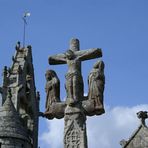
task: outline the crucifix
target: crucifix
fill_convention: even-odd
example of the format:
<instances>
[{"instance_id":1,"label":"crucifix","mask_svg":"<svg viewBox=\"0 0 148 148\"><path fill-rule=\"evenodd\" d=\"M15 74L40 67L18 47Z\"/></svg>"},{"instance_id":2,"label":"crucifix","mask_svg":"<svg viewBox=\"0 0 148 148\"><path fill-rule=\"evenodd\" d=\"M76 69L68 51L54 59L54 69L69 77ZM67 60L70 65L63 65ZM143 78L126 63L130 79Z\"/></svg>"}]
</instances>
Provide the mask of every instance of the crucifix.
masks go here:
<instances>
[{"instance_id":1,"label":"crucifix","mask_svg":"<svg viewBox=\"0 0 148 148\"><path fill-rule=\"evenodd\" d=\"M60 82L58 77L55 71L51 70L47 70L46 75L45 73L46 79L46 87L45 87L47 95L46 100L46 110L43 116L49 119L57 118L59 119L64 117L65 124L64 131L64 148L87 148L86 122L86 116L100 115L105 113L103 103L103 96L105 80L104 71L104 61L98 61L94 64L93 68L88 77L88 81L89 89L88 96L84 96L84 89L83 78L81 72L81 62L87 60L102 57L102 52L100 48L95 48L84 50L79 49L79 39L72 39L70 42L70 48L65 53L59 54L52 56L50 56L48 60L50 65L64 64L68 64L68 70L65 76L66 81L65 86L67 96L65 101L60 101Z\"/></svg>"}]
</instances>

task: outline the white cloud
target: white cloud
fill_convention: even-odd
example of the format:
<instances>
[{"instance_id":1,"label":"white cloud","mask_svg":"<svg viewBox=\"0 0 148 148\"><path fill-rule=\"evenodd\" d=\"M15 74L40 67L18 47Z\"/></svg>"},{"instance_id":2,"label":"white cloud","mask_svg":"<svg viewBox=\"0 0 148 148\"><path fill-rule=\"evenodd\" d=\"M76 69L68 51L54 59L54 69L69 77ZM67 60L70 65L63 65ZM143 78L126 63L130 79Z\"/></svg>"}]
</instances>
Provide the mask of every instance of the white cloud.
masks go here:
<instances>
[{"instance_id":1,"label":"white cloud","mask_svg":"<svg viewBox=\"0 0 148 148\"><path fill-rule=\"evenodd\" d=\"M59 120L57 119L53 119L55 120L50 120L46 121L45 129L46 128L47 128L47 132L42 133L42 134L39 138L39 142L40 148L62 148L63 144L63 139L64 125L64 121L63 119Z\"/></svg>"},{"instance_id":2,"label":"white cloud","mask_svg":"<svg viewBox=\"0 0 148 148\"><path fill-rule=\"evenodd\" d=\"M143 110L148 110L148 105L137 105L139 106L129 107L113 107L115 108L106 107L106 112L105 114L101 116L89 117L87 119L87 127L88 143L88 147L91 148L98 148L96 147L105 148L119 148L120 146L119 144L120 140L125 139L127 140L137 128L140 122L139 121L136 115L137 112ZM42 134L39 138L39 141L41 148L49 148L47 147L54 148L63 148L63 137L64 121L55 119L52 121L48 121L46 122L47 128L47 132L43 133Z\"/></svg>"}]
</instances>

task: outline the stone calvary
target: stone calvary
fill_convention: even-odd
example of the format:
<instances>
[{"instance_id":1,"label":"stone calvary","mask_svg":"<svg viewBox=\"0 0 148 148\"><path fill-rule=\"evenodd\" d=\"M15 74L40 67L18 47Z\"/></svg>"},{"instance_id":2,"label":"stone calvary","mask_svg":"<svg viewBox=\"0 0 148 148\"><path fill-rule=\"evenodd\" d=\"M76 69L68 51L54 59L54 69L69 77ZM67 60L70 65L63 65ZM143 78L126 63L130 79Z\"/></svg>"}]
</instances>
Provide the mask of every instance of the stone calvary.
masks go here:
<instances>
[{"instance_id":1,"label":"stone calvary","mask_svg":"<svg viewBox=\"0 0 148 148\"><path fill-rule=\"evenodd\" d=\"M46 94L46 111L40 114L50 120L54 118L61 119L59 118L64 118L65 125L64 130L64 148L87 148L86 120L86 116L90 116L99 115L105 113L103 102L103 95L105 82L104 69L104 63L102 60L98 60L94 65L88 77L88 95L84 97L84 86L83 79L81 71L81 62L87 60L98 58L102 57L102 52L100 48L94 48L86 50L80 50L79 45L79 39L72 39L70 42L70 48L66 52L56 55L50 56L48 60L50 65L67 64L69 69L65 75L66 83L65 81L66 96L66 100L61 102L60 95L60 81L55 71L53 70L47 70L45 75L46 79L46 88L45 86Z\"/></svg>"}]
</instances>

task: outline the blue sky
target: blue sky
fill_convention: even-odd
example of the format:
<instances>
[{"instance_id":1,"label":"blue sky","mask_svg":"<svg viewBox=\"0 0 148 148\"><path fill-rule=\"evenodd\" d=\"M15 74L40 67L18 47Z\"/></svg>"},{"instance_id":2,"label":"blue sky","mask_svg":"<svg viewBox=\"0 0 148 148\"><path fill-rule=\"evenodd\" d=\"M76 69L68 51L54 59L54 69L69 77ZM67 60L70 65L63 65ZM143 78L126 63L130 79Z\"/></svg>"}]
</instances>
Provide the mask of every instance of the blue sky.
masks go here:
<instances>
[{"instance_id":1,"label":"blue sky","mask_svg":"<svg viewBox=\"0 0 148 148\"><path fill-rule=\"evenodd\" d=\"M148 67L147 69L148 59L147 57L148 53L148 8L147 10L148 2L147 0L138 1L140 0L80 0L41 0L36 1L34 0L25 0L19 1L15 0L11 1L7 0L0 0L0 19L1 17L0 26L0 70L1 74L4 65L11 66L11 57L14 53L15 44L19 39L22 43L23 33L23 26L22 15L25 11L29 11L31 15L27 20L28 22L26 36L26 45L31 44L33 49L33 60L35 72L36 88L40 91L41 95L40 109L44 112L45 97L46 95L44 90L45 84L45 71L48 69L54 69L57 73L61 81L61 99L63 99L65 95L64 85L65 81L64 76L67 70L67 65L57 66L50 66L48 63L48 56L58 53L62 53L69 48L69 42L72 37L80 39L80 45L81 49L96 48L102 48L103 54L103 59L105 63L105 69L106 81L104 103L108 106L112 108L119 106L127 107L131 108L136 105L147 104L148 94L147 87L148 89ZM87 93L87 78L95 60L90 60L92 61L83 62L83 66L82 70L85 83L85 93ZM40 134L47 130L45 128L46 123L45 119L40 119Z\"/></svg>"}]
</instances>

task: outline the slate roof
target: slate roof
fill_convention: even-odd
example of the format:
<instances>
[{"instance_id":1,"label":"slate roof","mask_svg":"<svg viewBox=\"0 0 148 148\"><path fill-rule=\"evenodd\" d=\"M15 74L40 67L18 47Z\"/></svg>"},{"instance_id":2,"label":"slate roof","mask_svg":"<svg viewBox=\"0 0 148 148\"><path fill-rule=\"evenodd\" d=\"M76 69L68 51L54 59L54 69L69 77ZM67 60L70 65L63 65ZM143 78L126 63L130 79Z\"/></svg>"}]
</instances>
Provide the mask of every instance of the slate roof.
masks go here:
<instances>
[{"instance_id":1,"label":"slate roof","mask_svg":"<svg viewBox=\"0 0 148 148\"><path fill-rule=\"evenodd\" d=\"M16 110L12 102L10 97L9 98L8 96L6 100L2 107L0 107L0 137L6 137L17 138L25 140L30 140L26 138L28 136L26 136L27 134L24 127L22 125L19 115Z\"/></svg>"}]
</instances>

